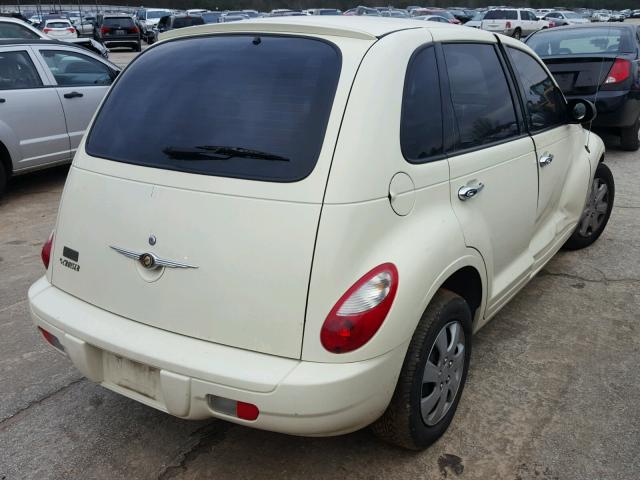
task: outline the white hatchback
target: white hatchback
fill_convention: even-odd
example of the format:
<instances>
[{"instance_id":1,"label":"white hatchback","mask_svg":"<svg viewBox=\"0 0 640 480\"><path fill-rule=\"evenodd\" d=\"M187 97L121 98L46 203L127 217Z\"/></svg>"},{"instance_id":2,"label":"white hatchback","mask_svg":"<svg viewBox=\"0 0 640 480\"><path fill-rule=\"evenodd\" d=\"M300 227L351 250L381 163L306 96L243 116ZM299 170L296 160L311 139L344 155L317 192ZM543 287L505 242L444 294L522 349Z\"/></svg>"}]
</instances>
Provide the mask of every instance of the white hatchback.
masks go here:
<instances>
[{"instance_id":1,"label":"white hatchback","mask_svg":"<svg viewBox=\"0 0 640 480\"><path fill-rule=\"evenodd\" d=\"M579 248L594 242L605 228L613 204L614 184L604 159L603 141L580 126L596 115L592 104L575 100L569 106L543 63L524 43L485 31L413 20L354 17L298 17L212 25L168 32L163 40L136 58L116 81L79 148L65 186L55 232L42 250L47 274L30 288L29 299L34 321L47 340L70 358L86 377L128 397L185 419L216 417L249 426L291 434L317 436L343 434L371 424L380 437L409 448L424 448L442 435L453 418L467 376L473 333L489 321L562 247Z\"/></svg>"}]
</instances>

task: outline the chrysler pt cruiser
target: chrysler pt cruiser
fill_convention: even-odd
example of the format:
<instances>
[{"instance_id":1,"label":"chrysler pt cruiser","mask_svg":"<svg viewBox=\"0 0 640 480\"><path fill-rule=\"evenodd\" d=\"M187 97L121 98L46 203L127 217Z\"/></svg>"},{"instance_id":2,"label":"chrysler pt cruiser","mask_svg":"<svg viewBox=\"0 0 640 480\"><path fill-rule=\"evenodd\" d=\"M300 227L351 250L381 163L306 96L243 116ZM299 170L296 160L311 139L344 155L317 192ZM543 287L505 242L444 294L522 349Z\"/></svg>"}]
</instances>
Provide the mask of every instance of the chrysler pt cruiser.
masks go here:
<instances>
[{"instance_id":1,"label":"chrysler pt cruiser","mask_svg":"<svg viewBox=\"0 0 640 480\"><path fill-rule=\"evenodd\" d=\"M175 416L191 419L215 417L257 428L304 436L327 436L350 432L368 425L384 440L412 449L425 448L445 432L454 415L468 374L473 333L485 324L562 248L577 249L593 243L604 230L614 202L614 181L605 163L603 142L581 126L595 117L594 105L578 99L568 104L543 63L527 46L515 40L479 30L420 21L355 17L305 18L296 17L212 25L172 31L132 62L111 88L77 152L64 189L56 226L41 252L47 271L28 291L33 320L46 340L69 358L86 377L114 391Z\"/></svg>"}]
</instances>

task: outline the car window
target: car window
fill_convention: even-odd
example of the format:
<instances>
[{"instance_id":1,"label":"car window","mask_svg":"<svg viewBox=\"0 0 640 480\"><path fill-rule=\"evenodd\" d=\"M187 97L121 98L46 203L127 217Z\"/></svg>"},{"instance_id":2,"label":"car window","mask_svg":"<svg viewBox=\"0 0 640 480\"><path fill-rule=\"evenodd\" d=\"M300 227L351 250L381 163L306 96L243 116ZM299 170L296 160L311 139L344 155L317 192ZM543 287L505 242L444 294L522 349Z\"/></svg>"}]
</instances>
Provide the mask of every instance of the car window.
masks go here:
<instances>
[{"instance_id":1,"label":"car window","mask_svg":"<svg viewBox=\"0 0 640 480\"><path fill-rule=\"evenodd\" d=\"M9 52L0 52L0 90L26 89L39 87L43 85L40 77L30 57L26 51L11 51Z\"/></svg>"},{"instance_id":2,"label":"car window","mask_svg":"<svg viewBox=\"0 0 640 480\"><path fill-rule=\"evenodd\" d=\"M78 86L111 85L113 78L113 72L105 65L97 60L81 54L69 51L49 50L39 50L59 86Z\"/></svg>"},{"instance_id":3,"label":"car window","mask_svg":"<svg viewBox=\"0 0 640 480\"><path fill-rule=\"evenodd\" d=\"M484 20L502 19L513 20L518 20L517 10L490 10L485 14Z\"/></svg>"},{"instance_id":4,"label":"car window","mask_svg":"<svg viewBox=\"0 0 640 480\"><path fill-rule=\"evenodd\" d=\"M531 36L526 43L541 57L553 55L594 54L609 53L634 52L636 47L628 29L608 26L606 28L600 27L587 27L572 29L549 29Z\"/></svg>"},{"instance_id":5,"label":"car window","mask_svg":"<svg viewBox=\"0 0 640 480\"><path fill-rule=\"evenodd\" d=\"M70 22L62 21L47 21L46 23L46 27L51 28L68 28L71 26Z\"/></svg>"},{"instance_id":6,"label":"car window","mask_svg":"<svg viewBox=\"0 0 640 480\"><path fill-rule=\"evenodd\" d=\"M205 23L202 17L178 17L174 19L173 28L177 29L196 25L200 25Z\"/></svg>"},{"instance_id":7,"label":"car window","mask_svg":"<svg viewBox=\"0 0 640 480\"><path fill-rule=\"evenodd\" d=\"M475 147L484 144L503 140L519 134L519 128L512 99L504 71L493 46L486 44L443 44L450 87L450 93L459 136L456 146L457 150Z\"/></svg>"},{"instance_id":8,"label":"car window","mask_svg":"<svg viewBox=\"0 0 640 480\"><path fill-rule=\"evenodd\" d=\"M535 132L566 123L566 108L563 96L543 67L530 55L520 50L509 47L508 50L524 89L527 115L531 130Z\"/></svg>"},{"instance_id":9,"label":"car window","mask_svg":"<svg viewBox=\"0 0 640 480\"><path fill-rule=\"evenodd\" d=\"M21 25L13 23L5 22L0 22L0 39L38 39L39 37L36 33Z\"/></svg>"},{"instance_id":10,"label":"car window","mask_svg":"<svg viewBox=\"0 0 640 480\"><path fill-rule=\"evenodd\" d=\"M132 19L127 17L125 18L120 18L116 17L114 18L105 18L103 24L105 26L115 28L131 28L135 25Z\"/></svg>"},{"instance_id":11,"label":"car window","mask_svg":"<svg viewBox=\"0 0 640 480\"><path fill-rule=\"evenodd\" d=\"M443 153L443 132L440 90L438 72L434 47L428 47L421 50L413 56L407 70L404 88L401 119L400 135L402 152L405 158L413 163L419 163L426 162L429 158Z\"/></svg>"},{"instance_id":12,"label":"car window","mask_svg":"<svg viewBox=\"0 0 640 480\"><path fill-rule=\"evenodd\" d=\"M207 37L192 37L166 42L163 47L150 49L127 68L110 93L98 115L87 140L87 152L94 156L133 164L199 174L267 181L293 182L306 177L314 168L320 153L341 69L341 57L338 49L330 43L314 39L289 36L236 34Z\"/></svg>"}]
</instances>

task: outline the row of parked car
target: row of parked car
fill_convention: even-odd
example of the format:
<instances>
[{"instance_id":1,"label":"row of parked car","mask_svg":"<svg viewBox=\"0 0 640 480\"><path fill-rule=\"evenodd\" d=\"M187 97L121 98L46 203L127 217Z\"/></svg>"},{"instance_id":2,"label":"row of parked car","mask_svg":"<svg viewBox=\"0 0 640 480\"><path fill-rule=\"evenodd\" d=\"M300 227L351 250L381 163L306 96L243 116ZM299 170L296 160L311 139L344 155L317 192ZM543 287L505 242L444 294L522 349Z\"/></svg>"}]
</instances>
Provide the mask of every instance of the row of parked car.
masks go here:
<instances>
[{"instance_id":1,"label":"row of parked car","mask_svg":"<svg viewBox=\"0 0 640 480\"><path fill-rule=\"evenodd\" d=\"M4 39L0 48L0 133L0 191L8 177L47 166L70 161L86 126L101 99L120 70L97 51L95 56L86 48L80 48L68 40L55 42L45 32L16 19L0 17L0 39ZM518 36L512 29L522 27L526 42L546 63L566 97L587 97L596 103L598 115L592 126L614 133L620 137L622 149L633 150L639 148L638 133L640 126L640 82L639 73L640 31L638 25L626 24L605 26L594 23L578 24L536 31L537 27L526 27L525 21L507 26L504 20L490 18L483 21L485 30ZM128 15L105 15L100 18L102 26L98 38L108 45L118 45L122 42L131 41L135 49L140 49L140 29L134 18ZM208 12L192 12L179 15L161 15L154 30L162 30L162 22L166 22L167 28L179 28L183 18L201 18ZM489 12L516 12L519 20L526 9L497 9ZM118 30L136 30L129 40L123 37ZM153 18L151 10L146 10L146 22ZM58 52L50 57L43 54L43 50ZM533 24L537 21L526 19Z\"/></svg>"}]
</instances>

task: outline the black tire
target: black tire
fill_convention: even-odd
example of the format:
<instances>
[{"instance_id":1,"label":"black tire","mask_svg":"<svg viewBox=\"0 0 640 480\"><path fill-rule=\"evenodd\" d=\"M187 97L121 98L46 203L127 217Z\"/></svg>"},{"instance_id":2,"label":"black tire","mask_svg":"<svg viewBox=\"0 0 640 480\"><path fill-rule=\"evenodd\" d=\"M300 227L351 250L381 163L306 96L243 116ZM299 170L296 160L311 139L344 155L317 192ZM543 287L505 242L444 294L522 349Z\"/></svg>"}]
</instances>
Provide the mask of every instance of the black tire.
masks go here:
<instances>
[{"instance_id":1,"label":"black tire","mask_svg":"<svg viewBox=\"0 0 640 480\"><path fill-rule=\"evenodd\" d=\"M522 33L520 28L516 28L513 34L513 38L520 40L521 39L521 35Z\"/></svg>"},{"instance_id":2,"label":"black tire","mask_svg":"<svg viewBox=\"0 0 640 480\"><path fill-rule=\"evenodd\" d=\"M408 349L392 399L386 411L371 427L373 433L381 439L392 444L412 450L420 450L426 448L440 438L447 429L454 415L463 390L467 375L471 351L472 322L470 309L466 301L458 295L450 291L442 289L438 291L425 311L415 331ZM464 335L464 351L460 353L464 358L459 386L444 416L430 427L423 419L421 411L421 401L424 395L423 376L438 334L454 321L459 321ZM433 387L438 388L437 384Z\"/></svg>"},{"instance_id":3,"label":"black tire","mask_svg":"<svg viewBox=\"0 0 640 480\"><path fill-rule=\"evenodd\" d=\"M604 230L610 217L614 202L615 194L615 185L613 176L607 165L601 162L598 166L595 173L594 180L590 189L586 207L576 228L572 235L563 246L564 249L571 250L578 250L589 246L597 240ZM594 196L594 186L603 184L607 186L606 200L606 209L604 212L595 210ZM589 220L595 217L598 224L597 228L583 228Z\"/></svg>"},{"instance_id":4,"label":"black tire","mask_svg":"<svg viewBox=\"0 0 640 480\"><path fill-rule=\"evenodd\" d=\"M141 46L141 42L139 41L136 46L135 46L133 50L136 52L141 52L142 47Z\"/></svg>"},{"instance_id":5,"label":"black tire","mask_svg":"<svg viewBox=\"0 0 640 480\"><path fill-rule=\"evenodd\" d=\"M0 162L0 198L2 198L6 188L8 177L8 175L2 162Z\"/></svg>"},{"instance_id":6,"label":"black tire","mask_svg":"<svg viewBox=\"0 0 640 480\"><path fill-rule=\"evenodd\" d=\"M638 119L632 126L628 127L621 128L620 133L620 145L623 150L632 151L637 151L640 147L639 131L640 127L640 119Z\"/></svg>"}]
</instances>

